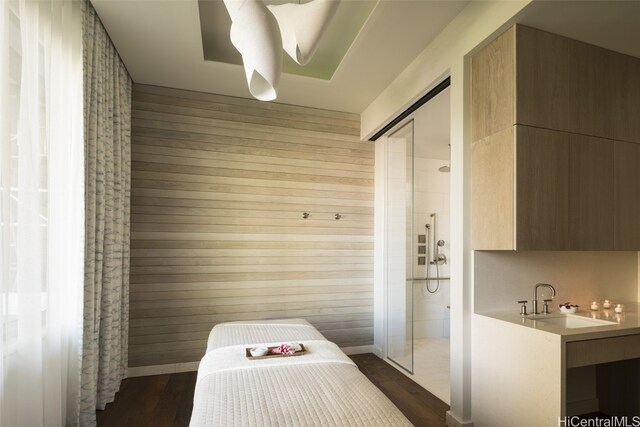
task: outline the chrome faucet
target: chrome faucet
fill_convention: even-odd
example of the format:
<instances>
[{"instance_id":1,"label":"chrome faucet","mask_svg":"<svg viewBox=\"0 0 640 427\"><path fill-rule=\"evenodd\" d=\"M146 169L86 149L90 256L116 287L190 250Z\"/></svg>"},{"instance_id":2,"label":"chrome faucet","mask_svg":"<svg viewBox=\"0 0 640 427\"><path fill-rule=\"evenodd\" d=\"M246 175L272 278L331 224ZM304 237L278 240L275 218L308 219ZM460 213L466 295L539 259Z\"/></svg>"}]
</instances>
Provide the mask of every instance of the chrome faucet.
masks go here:
<instances>
[{"instance_id":1,"label":"chrome faucet","mask_svg":"<svg viewBox=\"0 0 640 427\"><path fill-rule=\"evenodd\" d=\"M541 287L548 287L552 292L552 298L556 296L556 291L554 287L550 284L543 283L539 283L534 286L533 300L532 303L532 310L531 314L533 315L540 314L538 311L538 300L537 296L538 288Z\"/></svg>"}]
</instances>

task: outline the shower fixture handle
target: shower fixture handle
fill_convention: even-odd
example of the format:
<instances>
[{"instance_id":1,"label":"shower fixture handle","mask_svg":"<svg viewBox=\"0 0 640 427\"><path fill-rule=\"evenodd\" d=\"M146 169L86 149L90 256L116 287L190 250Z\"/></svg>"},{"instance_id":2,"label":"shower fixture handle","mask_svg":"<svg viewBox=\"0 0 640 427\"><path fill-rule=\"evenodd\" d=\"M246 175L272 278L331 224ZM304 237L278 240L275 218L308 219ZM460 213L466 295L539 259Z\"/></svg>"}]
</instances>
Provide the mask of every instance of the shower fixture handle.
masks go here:
<instances>
[{"instance_id":1,"label":"shower fixture handle","mask_svg":"<svg viewBox=\"0 0 640 427\"><path fill-rule=\"evenodd\" d=\"M528 301L526 300L520 300L516 302L519 304L521 304L520 311L520 315L522 316L526 316L528 315L527 310L527 305Z\"/></svg>"},{"instance_id":2,"label":"shower fixture handle","mask_svg":"<svg viewBox=\"0 0 640 427\"><path fill-rule=\"evenodd\" d=\"M442 254L438 254L436 258L429 263L432 265L436 265L436 264L440 265L445 264L447 263L447 259L446 255Z\"/></svg>"}]
</instances>

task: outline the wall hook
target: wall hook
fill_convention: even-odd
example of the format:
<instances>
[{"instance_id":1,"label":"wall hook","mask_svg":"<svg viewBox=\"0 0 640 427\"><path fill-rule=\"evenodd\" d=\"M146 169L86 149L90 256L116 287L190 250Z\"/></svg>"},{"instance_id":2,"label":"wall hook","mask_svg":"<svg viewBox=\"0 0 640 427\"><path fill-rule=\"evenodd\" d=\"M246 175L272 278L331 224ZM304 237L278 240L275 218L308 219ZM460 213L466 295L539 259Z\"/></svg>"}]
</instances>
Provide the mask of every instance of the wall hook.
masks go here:
<instances>
[{"instance_id":1,"label":"wall hook","mask_svg":"<svg viewBox=\"0 0 640 427\"><path fill-rule=\"evenodd\" d=\"M336 213L334 216L335 220L340 220L342 217L343 216L339 213Z\"/></svg>"},{"instance_id":2,"label":"wall hook","mask_svg":"<svg viewBox=\"0 0 640 427\"><path fill-rule=\"evenodd\" d=\"M309 218L310 214L307 212L303 212L302 214L302 218L305 219Z\"/></svg>"}]
</instances>

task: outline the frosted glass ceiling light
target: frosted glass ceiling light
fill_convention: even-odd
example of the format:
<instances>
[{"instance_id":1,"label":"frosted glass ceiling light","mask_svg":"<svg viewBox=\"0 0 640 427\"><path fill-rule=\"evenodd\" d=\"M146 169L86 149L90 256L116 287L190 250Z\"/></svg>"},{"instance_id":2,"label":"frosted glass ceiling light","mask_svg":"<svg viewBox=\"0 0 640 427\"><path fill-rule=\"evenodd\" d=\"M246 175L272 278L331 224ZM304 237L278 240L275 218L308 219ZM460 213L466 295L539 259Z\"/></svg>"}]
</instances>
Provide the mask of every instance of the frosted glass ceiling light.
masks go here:
<instances>
[{"instance_id":1,"label":"frosted glass ceiling light","mask_svg":"<svg viewBox=\"0 0 640 427\"><path fill-rule=\"evenodd\" d=\"M230 37L232 43L242 56L246 77L250 93L258 100L269 101L276 99L277 95L277 90L282 68L282 41L279 27L275 17L261 0L223 0L232 21Z\"/></svg>"},{"instance_id":2,"label":"frosted glass ceiling light","mask_svg":"<svg viewBox=\"0 0 640 427\"><path fill-rule=\"evenodd\" d=\"M285 51L298 65L304 65L308 63L318 47L321 37L329 25L339 5L340 0L315 0L302 4L294 4L290 3L279 5L271 5L267 6L277 20L282 36L282 46Z\"/></svg>"}]
</instances>

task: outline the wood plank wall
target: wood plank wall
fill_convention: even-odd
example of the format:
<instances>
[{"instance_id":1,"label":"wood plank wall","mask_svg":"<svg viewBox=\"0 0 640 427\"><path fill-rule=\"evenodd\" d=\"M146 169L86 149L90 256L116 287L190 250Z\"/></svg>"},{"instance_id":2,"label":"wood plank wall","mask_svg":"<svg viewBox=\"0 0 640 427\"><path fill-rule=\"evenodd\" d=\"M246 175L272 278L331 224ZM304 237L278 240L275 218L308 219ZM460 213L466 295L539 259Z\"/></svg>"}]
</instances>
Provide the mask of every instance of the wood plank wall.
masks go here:
<instances>
[{"instance_id":1,"label":"wood plank wall","mask_svg":"<svg viewBox=\"0 0 640 427\"><path fill-rule=\"evenodd\" d=\"M315 325L326 337L344 347L373 344L373 144L359 141L359 116L352 114L135 84L133 93L131 290L129 365L133 367L197 361L203 356L208 333L216 323L235 320L303 317ZM309 219L302 219L302 212L310 213ZM336 212L343 216L340 220L333 219Z\"/></svg>"}]
</instances>

